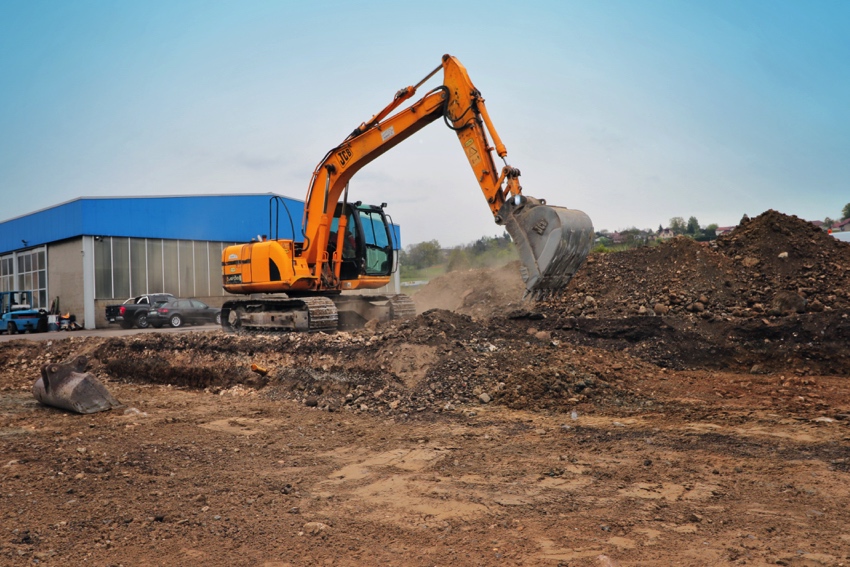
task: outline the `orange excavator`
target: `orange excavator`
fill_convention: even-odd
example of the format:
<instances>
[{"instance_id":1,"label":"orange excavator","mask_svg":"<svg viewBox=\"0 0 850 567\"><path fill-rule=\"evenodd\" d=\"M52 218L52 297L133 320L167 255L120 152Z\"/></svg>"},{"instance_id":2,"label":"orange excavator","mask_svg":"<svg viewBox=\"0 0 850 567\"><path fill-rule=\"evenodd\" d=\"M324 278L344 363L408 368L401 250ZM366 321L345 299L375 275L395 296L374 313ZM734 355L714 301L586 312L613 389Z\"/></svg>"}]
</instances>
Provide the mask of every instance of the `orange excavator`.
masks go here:
<instances>
[{"instance_id":1,"label":"orange excavator","mask_svg":"<svg viewBox=\"0 0 850 567\"><path fill-rule=\"evenodd\" d=\"M444 55L441 64L417 84L399 90L390 104L354 130L341 144L329 151L314 170L307 193L302 229L303 241L263 237L249 243L227 247L222 254L223 286L227 292L250 296L226 301L222 308L222 325L225 331L327 331L358 326L371 319L386 320L403 319L415 315L414 302L405 294L380 295L343 293L385 287L396 268L397 235L383 205L377 206L348 201L349 182L358 170L441 117L456 134L496 223L505 227L519 252L522 277L529 297L537 299L561 292L588 255L594 236L591 220L582 211L546 205L545 200L524 195L519 182L520 171L506 163L507 151L491 121L480 92L474 86L462 64L455 57ZM400 111L392 113L414 96L418 88L442 69L444 83ZM505 163L498 168L493 152Z\"/></svg>"}]
</instances>

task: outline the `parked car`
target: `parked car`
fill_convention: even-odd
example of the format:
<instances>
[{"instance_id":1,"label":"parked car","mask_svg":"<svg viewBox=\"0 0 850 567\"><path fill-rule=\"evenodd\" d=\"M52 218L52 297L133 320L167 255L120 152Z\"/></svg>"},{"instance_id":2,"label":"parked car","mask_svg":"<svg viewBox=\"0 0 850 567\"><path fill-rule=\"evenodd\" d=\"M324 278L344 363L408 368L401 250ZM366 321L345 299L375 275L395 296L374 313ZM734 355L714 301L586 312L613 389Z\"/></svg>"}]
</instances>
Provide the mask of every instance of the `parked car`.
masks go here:
<instances>
[{"instance_id":1,"label":"parked car","mask_svg":"<svg viewBox=\"0 0 850 567\"><path fill-rule=\"evenodd\" d=\"M221 324L221 309L209 306L196 299L173 299L156 303L148 313L147 318L148 323L155 328L161 328L165 323L175 328L188 324L201 324L212 323Z\"/></svg>"},{"instance_id":2,"label":"parked car","mask_svg":"<svg viewBox=\"0 0 850 567\"><path fill-rule=\"evenodd\" d=\"M118 323L123 329L131 329L134 325L140 328L147 328L148 324L147 319L148 313L152 306L159 302L163 302L174 297L172 294L144 294L142 295L128 299L122 305L108 305L105 309L106 318L109 323Z\"/></svg>"}]
</instances>

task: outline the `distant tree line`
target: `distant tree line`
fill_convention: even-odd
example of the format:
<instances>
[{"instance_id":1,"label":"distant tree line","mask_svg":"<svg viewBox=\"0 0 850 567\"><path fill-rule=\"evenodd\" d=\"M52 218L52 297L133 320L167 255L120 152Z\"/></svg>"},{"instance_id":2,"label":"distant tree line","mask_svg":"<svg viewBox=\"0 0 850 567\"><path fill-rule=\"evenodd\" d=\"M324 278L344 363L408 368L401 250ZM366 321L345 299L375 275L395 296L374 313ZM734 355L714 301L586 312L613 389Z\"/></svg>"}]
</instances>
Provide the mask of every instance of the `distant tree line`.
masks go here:
<instances>
[{"instance_id":1,"label":"distant tree line","mask_svg":"<svg viewBox=\"0 0 850 567\"><path fill-rule=\"evenodd\" d=\"M674 217L670 219L670 229L675 236L684 235L689 236L698 241L714 240L717 236L716 231L719 226L715 223L709 224L704 227L700 225L698 220L695 216L691 216L686 223L682 217Z\"/></svg>"},{"instance_id":2,"label":"distant tree line","mask_svg":"<svg viewBox=\"0 0 850 567\"><path fill-rule=\"evenodd\" d=\"M442 267L447 271L499 265L518 258L509 235L506 231L500 236L491 237L487 236L481 238L472 243L458 246L448 249L443 249L437 240L433 240L410 245L400 251L401 274L403 278L410 277L415 277L424 270L436 267Z\"/></svg>"}]
</instances>

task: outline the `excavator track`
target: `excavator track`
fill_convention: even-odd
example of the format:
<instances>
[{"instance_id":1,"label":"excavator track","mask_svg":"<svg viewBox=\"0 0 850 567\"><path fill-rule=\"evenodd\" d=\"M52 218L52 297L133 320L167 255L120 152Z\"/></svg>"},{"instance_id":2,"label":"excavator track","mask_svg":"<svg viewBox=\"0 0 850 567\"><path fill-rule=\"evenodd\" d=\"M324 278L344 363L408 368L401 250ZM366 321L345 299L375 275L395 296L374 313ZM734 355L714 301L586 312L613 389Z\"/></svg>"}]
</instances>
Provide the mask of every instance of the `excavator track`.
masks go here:
<instances>
[{"instance_id":1,"label":"excavator track","mask_svg":"<svg viewBox=\"0 0 850 567\"><path fill-rule=\"evenodd\" d=\"M227 301L222 308L221 320L223 331L239 334L295 332L329 332L337 330L338 314L334 302L325 297L307 297L303 298L270 298Z\"/></svg>"},{"instance_id":2,"label":"excavator track","mask_svg":"<svg viewBox=\"0 0 850 567\"><path fill-rule=\"evenodd\" d=\"M310 298L303 298L302 300L307 307L309 318L309 332L327 331L336 330L338 322L338 315L337 310L333 302L326 298L322 297L314 297Z\"/></svg>"},{"instance_id":3,"label":"excavator track","mask_svg":"<svg viewBox=\"0 0 850 567\"><path fill-rule=\"evenodd\" d=\"M389 297L390 311L390 320L394 321L413 318L416 314L416 307L414 302L411 297L405 294L397 294Z\"/></svg>"},{"instance_id":4,"label":"excavator track","mask_svg":"<svg viewBox=\"0 0 850 567\"><path fill-rule=\"evenodd\" d=\"M331 332L341 329L347 330L359 328L372 319L385 322L413 318L416 314L415 302L405 294L389 295L338 295L326 297L279 298L244 299L226 302L222 308L221 320L223 330L230 333L245 334L303 332Z\"/></svg>"}]
</instances>

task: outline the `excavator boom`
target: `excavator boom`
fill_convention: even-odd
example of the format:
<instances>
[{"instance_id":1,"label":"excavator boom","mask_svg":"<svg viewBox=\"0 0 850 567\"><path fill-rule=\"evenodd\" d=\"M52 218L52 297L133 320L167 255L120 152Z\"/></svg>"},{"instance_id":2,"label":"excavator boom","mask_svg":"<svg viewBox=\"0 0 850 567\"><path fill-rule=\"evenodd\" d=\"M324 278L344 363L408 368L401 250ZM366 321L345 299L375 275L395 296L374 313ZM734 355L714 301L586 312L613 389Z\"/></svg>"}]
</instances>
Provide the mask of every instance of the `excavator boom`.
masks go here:
<instances>
[{"instance_id":1,"label":"excavator boom","mask_svg":"<svg viewBox=\"0 0 850 567\"><path fill-rule=\"evenodd\" d=\"M308 194L304 223L307 240L312 243L306 249L308 264L318 263L327 243L328 225L344 189L353 175L361 168L438 118L442 118L456 134L496 223L505 226L517 247L522 265L522 275L529 296L538 298L557 293L565 288L590 251L594 236L592 224L587 214L577 210L546 205L545 200L523 196L519 181L520 171L506 164L507 150L492 123L483 98L472 82L464 66L452 55L443 55L442 64L416 85L400 89L389 105L355 130L343 143L329 152L315 170ZM444 76L442 86L430 91L411 106L390 116L403 102L413 97L419 87L442 68ZM499 168L494 158L494 152L505 164Z\"/></svg>"}]
</instances>

